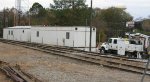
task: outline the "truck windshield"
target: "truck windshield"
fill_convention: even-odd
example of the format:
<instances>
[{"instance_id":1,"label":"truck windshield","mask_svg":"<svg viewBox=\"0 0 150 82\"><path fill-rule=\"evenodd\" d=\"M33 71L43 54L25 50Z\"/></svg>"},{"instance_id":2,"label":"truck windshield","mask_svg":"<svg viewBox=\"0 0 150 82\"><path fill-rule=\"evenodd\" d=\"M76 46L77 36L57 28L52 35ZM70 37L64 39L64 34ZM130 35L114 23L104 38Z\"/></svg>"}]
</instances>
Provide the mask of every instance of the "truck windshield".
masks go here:
<instances>
[{"instance_id":1,"label":"truck windshield","mask_svg":"<svg viewBox=\"0 0 150 82\"><path fill-rule=\"evenodd\" d=\"M110 39L109 38L108 43L112 43L112 39Z\"/></svg>"}]
</instances>

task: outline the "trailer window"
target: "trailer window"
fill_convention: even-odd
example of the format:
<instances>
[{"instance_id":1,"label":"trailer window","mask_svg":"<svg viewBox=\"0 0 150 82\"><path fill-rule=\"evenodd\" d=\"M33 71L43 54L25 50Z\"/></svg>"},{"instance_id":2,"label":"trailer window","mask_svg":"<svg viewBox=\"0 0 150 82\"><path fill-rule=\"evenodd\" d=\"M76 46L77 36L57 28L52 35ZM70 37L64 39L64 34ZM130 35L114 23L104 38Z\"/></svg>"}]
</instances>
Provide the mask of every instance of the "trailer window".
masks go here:
<instances>
[{"instance_id":1,"label":"trailer window","mask_svg":"<svg viewBox=\"0 0 150 82\"><path fill-rule=\"evenodd\" d=\"M66 32L66 39L69 39L70 37L70 33L68 32Z\"/></svg>"},{"instance_id":2,"label":"trailer window","mask_svg":"<svg viewBox=\"0 0 150 82\"><path fill-rule=\"evenodd\" d=\"M9 31L9 36L10 34L10 29Z\"/></svg>"},{"instance_id":3,"label":"trailer window","mask_svg":"<svg viewBox=\"0 0 150 82\"><path fill-rule=\"evenodd\" d=\"M24 34L24 29L23 32Z\"/></svg>"},{"instance_id":4,"label":"trailer window","mask_svg":"<svg viewBox=\"0 0 150 82\"><path fill-rule=\"evenodd\" d=\"M11 31L11 35L13 35L13 31Z\"/></svg>"},{"instance_id":5,"label":"trailer window","mask_svg":"<svg viewBox=\"0 0 150 82\"><path fill-rule=\"evenodd\" d=\"M109 38L108 43L112 43L112 39L110 39Z\"/></svg>"},{"instance_id":6,"label":"trailer window","mask_svg":"<svg viewBox=\"0 0 150 82\"><path fill-rule=\"evenodd\" d=\"M117 44L117 40L115 38L114 40L114 44Z\"/></svg>"},{"instance_id":7,"label":"trailer window","mask_svg":"<svg viewBox=\"0 0 150 82\"><path fill-rule=\"evenodd\" d=\"M39 31L37 31L37 37L39 37Z\"/></svg>"}]
</instances>

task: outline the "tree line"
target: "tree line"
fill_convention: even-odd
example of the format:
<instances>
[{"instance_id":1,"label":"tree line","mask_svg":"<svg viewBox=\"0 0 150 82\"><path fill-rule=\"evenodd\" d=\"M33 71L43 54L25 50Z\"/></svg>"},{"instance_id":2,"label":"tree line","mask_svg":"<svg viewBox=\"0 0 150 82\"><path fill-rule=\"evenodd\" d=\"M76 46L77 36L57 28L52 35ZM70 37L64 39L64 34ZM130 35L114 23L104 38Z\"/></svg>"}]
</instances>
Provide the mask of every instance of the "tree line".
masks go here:
<instances>
[{"instance_id":1,"label":"tree line","mask_svg":"<svg viewBox=\"0 0 150 82\"><path fill-rule=\"evenodd\" d=\"M30 11L22 14L21 15L19 21L18 20L16 24L16 21L13 19L18 15L14 15L14 8L10 9L5 9L1 12L4 13L5 13L5 19L3 13L3 17L0 17L0 26L2 27L6 27L18 25L34 25L53 26L90 26L90 21L92 21L92 26L96 27L97 29L97 41L103 42L104 41L109 37L114 37L123 36L125 32L130 31L130 29L128 28L126 28L126 22L128 21L132 21L133 19L133 17L123 8L119 8L111 7L107 9L103 9L97 8L92 9L92 20L90 20L91 10L91 9L86 3L85 5L86 0L53 0L54 2L54 4L50 4L50 7L48 8L44 8L41 4L36 2L32 6L29 10ZM141 29L139 30L148 29L149 31L150 24L150 20L144 20L143 23L145 25L142 25L136 30ZM30 20L30 24L29 22Z\"/></svg>"}]
</instances>

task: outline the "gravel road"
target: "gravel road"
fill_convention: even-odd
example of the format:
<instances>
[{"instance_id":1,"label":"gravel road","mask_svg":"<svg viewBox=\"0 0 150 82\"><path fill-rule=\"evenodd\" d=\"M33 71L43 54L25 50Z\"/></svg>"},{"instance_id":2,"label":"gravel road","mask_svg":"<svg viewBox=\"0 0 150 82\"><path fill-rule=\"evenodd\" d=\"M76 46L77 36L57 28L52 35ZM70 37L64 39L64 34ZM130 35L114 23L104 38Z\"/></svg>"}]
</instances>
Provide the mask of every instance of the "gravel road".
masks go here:
<instances>
[{"instance_id":1,"label":"gravel road","mask_svg":"<svg viewBox=\"0 0 150 82\"><path fill-rule=\"evenodd\" d=\"M17 46L1 43L0 44L0 60L5 61L9 63L11 63L11 65L14 65L18 64L20 65L22 69L38 78L44 82L140 82L142 75L136 74L131 73L113 69L101 66L95 65L85 62L64 57L55 55L49 54L42 52L25 48ZM146 77L144 82L150 82L150 76L146 76ZM0 75L1 77L1 73Z\"/></svg>"}]
</instances>

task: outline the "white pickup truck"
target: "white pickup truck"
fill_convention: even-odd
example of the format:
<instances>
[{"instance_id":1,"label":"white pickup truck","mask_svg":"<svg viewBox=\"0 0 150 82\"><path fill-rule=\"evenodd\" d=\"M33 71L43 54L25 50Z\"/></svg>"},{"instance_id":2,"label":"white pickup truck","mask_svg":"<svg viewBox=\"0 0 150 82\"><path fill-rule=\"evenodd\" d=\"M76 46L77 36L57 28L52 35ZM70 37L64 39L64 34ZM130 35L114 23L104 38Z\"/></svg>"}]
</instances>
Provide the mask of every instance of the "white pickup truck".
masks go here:
<instances>
[{"instance_id":1,"label":"white pickup truck","mask_svg":"<svg viewBox=\"0 0 150 82\"><path fill-rule=\"evenodd\" d=\"M124 56L127 56L131 58L131 57L134 58L132 57L137 58L141 58L142 56L142 54L144 50L143 51L143 47L142 43L141 43L138 41L131 40L127 39L119 38L110 38L108 41L108 42L103 43L100 48L100 52L101 54L110 53L116 52L116 54Z\"/></svg>"}]
</instances>

